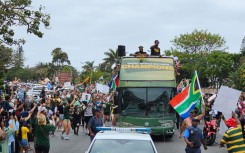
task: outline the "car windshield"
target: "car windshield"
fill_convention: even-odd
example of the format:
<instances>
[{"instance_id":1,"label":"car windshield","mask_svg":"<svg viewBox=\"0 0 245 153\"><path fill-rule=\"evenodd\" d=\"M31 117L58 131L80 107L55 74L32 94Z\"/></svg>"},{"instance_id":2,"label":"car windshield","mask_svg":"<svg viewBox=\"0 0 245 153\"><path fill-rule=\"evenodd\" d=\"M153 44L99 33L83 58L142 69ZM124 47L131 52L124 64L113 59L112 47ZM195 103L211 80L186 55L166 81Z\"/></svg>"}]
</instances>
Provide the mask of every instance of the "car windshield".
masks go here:
<instances>
[{"instance_id":1,"label":"car windshield","mask_svg":"<svg viewBox=\"0 0 245 153\"><path fill-rule=\"evenodd\" d=\"M89 153L155 153L154 149L152 145L151 141L145 140L134 140L116 139L107 139L109 140L101 139L96 139L93 144L91 149Z\"/></svg>"},{"instance_id":2,"label":"car windshield","mask_svg":"<svg viewBox=\"0 0 245 153\"><path fill-rule=\"evenodd\" d=\"M132 116L133 115L138 116L159 117L165 116L173 112L173 110L169 103L174 94L174 89L172 88L124 88L119 92L121 93L120 98L120 106L119 108L121 115L128 115Z\"/></svg>"}]
</instances>

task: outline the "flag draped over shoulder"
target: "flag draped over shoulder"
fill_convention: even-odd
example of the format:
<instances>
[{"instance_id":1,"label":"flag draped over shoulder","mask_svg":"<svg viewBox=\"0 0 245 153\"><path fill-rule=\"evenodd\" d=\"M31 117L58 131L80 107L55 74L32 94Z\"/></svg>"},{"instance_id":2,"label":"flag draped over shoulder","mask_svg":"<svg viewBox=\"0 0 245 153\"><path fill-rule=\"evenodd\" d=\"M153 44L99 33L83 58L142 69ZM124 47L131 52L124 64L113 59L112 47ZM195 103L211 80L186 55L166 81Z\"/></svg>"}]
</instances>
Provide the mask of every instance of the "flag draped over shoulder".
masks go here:
<instances>
[{"instance_id":1,"label":"flag draped over shoulder","mask_svg":"<svg viewBox=\"0 0 245 153\"><path fill-rule=\"evenodd\" d=\"M199 112L201 108L202 95L201 97L200 87L198 79L197 72L195 71L194 75L191 82L182 92L177 95L170 101L170 105L178 112L181 117L185 118L189 117L189 115L190 111L194 109L196 105L198 108L199 106Z\"/></svg>"},{"instance_id":2,"label":"flag draped over shoulder","mask_svg":"<svg viewBox=\"0 0 245 153\"><path fill-rule=\"evenodd\" d=\"M119 80L118 75L116 75L112 77L111 81L110 81L108 86L113 90L114 90L118 87L119 83Z\"/></svg>"}]
</instances>

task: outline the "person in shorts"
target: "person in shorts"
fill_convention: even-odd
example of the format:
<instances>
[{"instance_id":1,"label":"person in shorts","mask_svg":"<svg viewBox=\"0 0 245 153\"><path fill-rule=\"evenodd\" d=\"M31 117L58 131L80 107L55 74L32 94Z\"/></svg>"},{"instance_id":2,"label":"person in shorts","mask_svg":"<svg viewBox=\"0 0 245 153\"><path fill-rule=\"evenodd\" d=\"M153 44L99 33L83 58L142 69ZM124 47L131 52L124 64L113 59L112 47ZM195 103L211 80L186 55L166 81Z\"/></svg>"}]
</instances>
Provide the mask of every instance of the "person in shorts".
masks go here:
<instances>
[{"instance_id":1,"label":"person in shorts","mask_svg":"<svg viewBox=\"0 0 245 153\"><path fill-rule=\"evenodd\" d=\"M20 120L19 123L19 130L17 132L18 142L19 140L20 153L24 153L22 152L25 151L25 153L28 153L28 133L31 131L26 127L24 126L24 122Z\"/></svg>"},{"instance_id":2,"label":"person in shorts","mask_svg":"<svg viewBox=\"0 0 245 153\"><path fill-rule=\"evenodd\" d=\"M69 103L65 101L64 101L63 105L64 103L64 107L63 111L64 115L63 122L63 126L64 128L61 135L61 139L69 140L68 134L69 136L71 126L70 113L70 109L72 109L72 107L76 100L75 101L76 97L74 97L71 103ZM64 134L65 132L65 136Z\"/></svg>"},{"instance_id":3,"label":"person in shorts","mask_svg":"<svg viewBox=\"0 0 245 153\"><path fill-rule=\"evenodd\" d=\"M89 103L85 102L83 107L84 113L84 120L86 124L85 129L85 133L88 134L89 133L88 128L88 123L91 117L92 119L93 115L93 103Z\"/></svg>"},{"instance_id":4,"label":"person in shorts","mask_svg":"<svg viewBox=\"0 0 245 153\"><path fill-rule=\"evenodd\" d=\"M58 129L61 129L62 125L63 118L64 118L63 108L63 104L60 102L57 108L59 116Z\"/></svg>"}]
</instances>

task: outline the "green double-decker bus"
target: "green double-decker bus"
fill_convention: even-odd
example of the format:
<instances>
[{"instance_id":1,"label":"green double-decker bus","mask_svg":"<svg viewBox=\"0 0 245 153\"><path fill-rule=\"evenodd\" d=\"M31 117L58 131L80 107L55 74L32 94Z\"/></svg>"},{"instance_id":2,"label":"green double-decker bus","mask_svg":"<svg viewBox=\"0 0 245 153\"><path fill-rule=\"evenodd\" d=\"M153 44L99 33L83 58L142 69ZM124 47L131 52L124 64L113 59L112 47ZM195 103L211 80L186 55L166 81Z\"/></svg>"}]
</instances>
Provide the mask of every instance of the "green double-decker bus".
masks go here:
<instances>
[{"instance_id":1,"label":"green double-decker bus","mask_svg":"<svg viewBox=\"0 0 245 153\"><path fill-rule=\"evenodd\" d=\"M119 75L118 99L119 123L119 127L148 127L152 129L152 135L167 135L171 137L174 133L174 123L176 118L174 109L169 105L170 100L173 98L176 92L176 81L174 67L174 61L172 57L153 57L148 57L141 58L135 57L122 57Z\"/></svg>"}]
</instances>

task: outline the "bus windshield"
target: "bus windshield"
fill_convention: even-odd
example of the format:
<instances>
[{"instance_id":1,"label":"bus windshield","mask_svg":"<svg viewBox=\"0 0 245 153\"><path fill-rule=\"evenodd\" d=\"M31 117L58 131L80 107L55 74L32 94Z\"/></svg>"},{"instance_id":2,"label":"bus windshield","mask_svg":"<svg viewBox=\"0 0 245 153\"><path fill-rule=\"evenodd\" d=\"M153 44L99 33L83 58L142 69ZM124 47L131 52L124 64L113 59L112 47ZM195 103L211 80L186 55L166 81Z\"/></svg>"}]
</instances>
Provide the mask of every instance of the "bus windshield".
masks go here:
<instances>
[{"instance_id":1,"label":"bus windshield","mask_svg":"<svg viewBox=\"0 0 245 153\"><path fill-rule=\"evenodd\" d=\"M119 111L121 115L126 116L128 115L133 116L138 116L157 117L162 117L173 113L173 109L172 108L169 104L169 102L172 98L174 94L174 88L167 87L165 88L121 88L120 102Z\"/></svg>"}]
</instances>

